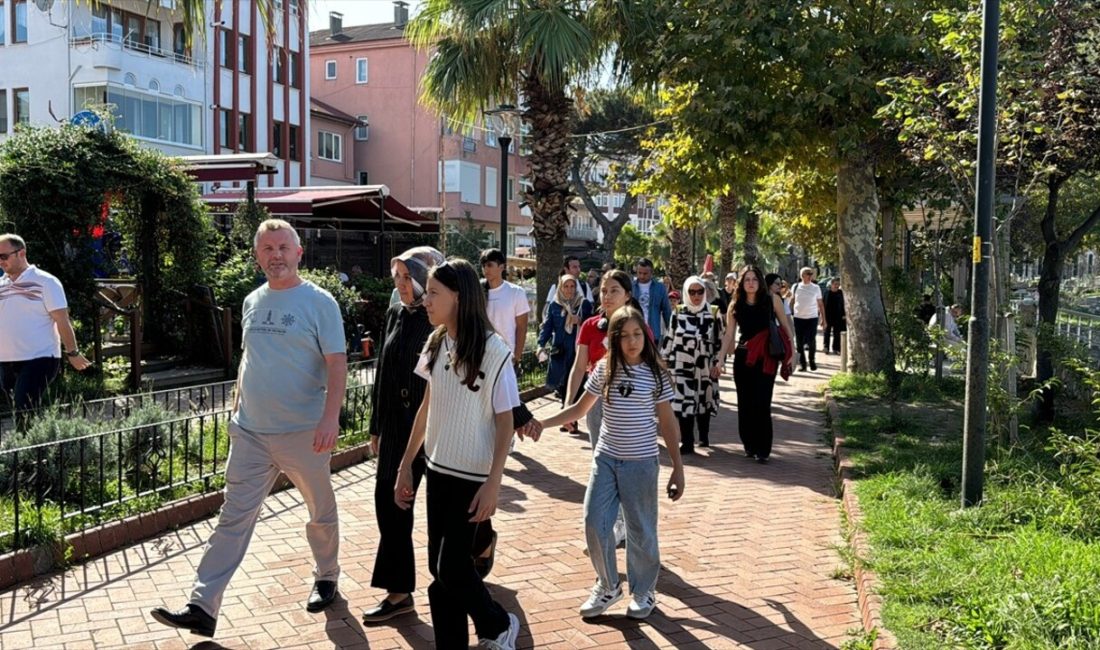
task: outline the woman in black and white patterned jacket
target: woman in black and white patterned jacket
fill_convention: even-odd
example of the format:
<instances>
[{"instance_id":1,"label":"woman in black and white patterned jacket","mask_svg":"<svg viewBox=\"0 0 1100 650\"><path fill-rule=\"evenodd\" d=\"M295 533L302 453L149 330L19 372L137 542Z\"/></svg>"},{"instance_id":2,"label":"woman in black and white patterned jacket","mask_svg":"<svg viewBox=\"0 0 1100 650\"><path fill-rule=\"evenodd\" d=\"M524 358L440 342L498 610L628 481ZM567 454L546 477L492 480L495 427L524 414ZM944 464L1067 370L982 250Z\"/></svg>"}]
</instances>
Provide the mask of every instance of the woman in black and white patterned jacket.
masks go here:
<instances>
[{"instance_id":1,"label":"woman in black and white patterned jacket","mask_svg":"<svg viewBox=\"0 0 1100 650\"><path fill-rule=\"evenodd\" d=\"M719 365L718 354L721 346L723 326L721 316L707 301L705 282L698 276L691 276L684 282L681 306L673 313L668 330L662 341L662 354L674 379L675 396L671 402L681 430L681 454L693 454L697 427L700 447L709 447L709 433L710 419L718 413L719 399L718 383Z\"/></svg>"}]
</instances>

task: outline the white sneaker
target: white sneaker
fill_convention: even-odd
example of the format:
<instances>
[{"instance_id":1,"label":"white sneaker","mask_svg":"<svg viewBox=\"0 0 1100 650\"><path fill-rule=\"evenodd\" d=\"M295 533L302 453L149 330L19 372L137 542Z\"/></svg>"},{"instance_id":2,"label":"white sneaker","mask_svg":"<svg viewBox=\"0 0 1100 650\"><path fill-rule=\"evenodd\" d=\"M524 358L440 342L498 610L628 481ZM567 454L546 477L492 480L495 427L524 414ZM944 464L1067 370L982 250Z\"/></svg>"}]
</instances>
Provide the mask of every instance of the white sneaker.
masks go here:
<instances>
[{"instance_id":1,"label":"white sneaker","mask_svg":"<svg viewBox=\"0 0 1100 650\"><path fill-rule=\"evenodd\" d=\"M509 627L495 639L480 639L480 646L494 650L514 650L519 631L520 623L515 614L508 612Z\"/></svg>"},{"instance_id":2,"label":"white sneaker","mask_svg":"<svg viewBox=\"0 0 1100 650\"><path fill-rule=\"evenodd\" d=\"M641 594L634 594L631 601L628 605L626 614L629 618L638 619L643 619L648 617L652 612L655 607L655 595L651 592Z\"/></svg>"},{"instance_id":3,"label":"white sneaker","mask_svg":"<svg viewBox=\"0 0 1100 650\"><path fill-rule=\"evenodd\" d=\"M589 618L598 616L602 614L612 605L620 601L623 597L622 587L621 583L612 589L604 589L597 583L593 588L590 597L582 605L579 611L581 616L585 618Z\"/></svg>"}]
</instances>

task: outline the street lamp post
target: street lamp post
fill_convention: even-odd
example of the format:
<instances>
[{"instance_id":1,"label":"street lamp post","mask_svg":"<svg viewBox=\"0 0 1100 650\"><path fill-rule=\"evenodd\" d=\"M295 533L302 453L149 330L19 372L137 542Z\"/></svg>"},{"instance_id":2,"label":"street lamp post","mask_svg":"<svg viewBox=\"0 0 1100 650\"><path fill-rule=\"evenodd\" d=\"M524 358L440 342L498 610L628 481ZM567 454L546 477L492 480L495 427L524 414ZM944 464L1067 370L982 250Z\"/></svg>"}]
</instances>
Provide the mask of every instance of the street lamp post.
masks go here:
<instances>
[{"instance_id":1,"label":"street lamp post","mask_svg":"<svg viewBox=\"0 0 1100 650\"><path fill-rule=\"evenodd\" d=\"M515 106L508 104L501 104L495 109L484 111L490 119L499 146L501 150L500 202L500 248L506 257L510 252L506 250L507 236L508 207L507 194L509 148L513 140L513 136L519 129L520 116Z\"/></svg>"}]
</instances>

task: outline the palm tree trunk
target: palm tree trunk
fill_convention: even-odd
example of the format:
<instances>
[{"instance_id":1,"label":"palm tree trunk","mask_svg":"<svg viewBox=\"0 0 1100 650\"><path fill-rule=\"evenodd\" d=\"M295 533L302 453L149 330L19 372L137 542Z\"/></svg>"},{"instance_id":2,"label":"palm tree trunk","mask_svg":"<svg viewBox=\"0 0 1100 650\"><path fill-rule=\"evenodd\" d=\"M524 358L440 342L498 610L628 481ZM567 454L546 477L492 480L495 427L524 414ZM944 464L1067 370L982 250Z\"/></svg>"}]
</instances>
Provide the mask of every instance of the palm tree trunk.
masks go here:
<instances>
[{"instance_id":1,"label":"palm tree trunk","mask_svg":"<svg viewBox=\"0 0 1100 650\"><path fill-rule=\"evenodd\" d=\"M691 247L692 241L692 229L673 226L670 230L670 253L666 268L668 274L672 279L674 287L679 287L692 274Z\"/></svg>"},{"instance_id":2,"label":"palm tree trunk","mask_svg":"<svg viewBox=\"0 0 1100 650\"><path fill-rule=\"evenodd\" d=\"M760 263L759 240L759 233L760 217L758 213L753 210L749 210L746 215L744 243L743 242L744 262L745 264L759 267Z\"/></svg>"},{"instance_id":3,"label":"palm tree trunk","mask_svg":"<svg viewBox=\"0 0 1100 650\"><path fill-rule=\"evenodd\" d=\"M720 278L724 278L726 274L736 268L737 262L734 258L734 250L736 243L736 223L738 204L738 197L731 190L719 197L718 212L718 219L720 235Z\"/></svg>"},{"instance_id":4,"label":"palm tree trunk","mask_svg":"<svg viewBox=\"0 0 1100 650\"><path fill-rule=\"evenodd\" d=\"M532 210L534 236L537 254L537 313L542 313L546 296L561 266L563 242L569 221L568 213L573 196L570 184L571 162L572 153L569 144L575 118L573 102L564 92L550 90L536 74L529 74L523 81L524 94L527 102L523 117L531 128L529 135L531 153L527 157L532 184L530 190L524 192L523 198Z\"/></svg>"},{"instance_id":5,"label":"palm tree trunk","mask_svg":"<svg viewBox=\"0 0 1100 650\"><path fill-rule=\"evenodd\" d=\"M869 160L856 157L840 161L837 171L838 244L840 273L844 283L848 327L855 344L849 346L849 370L856 372L883 372L889 377L893 377L895 360L891 336L882 296L881 280L876 260L876 228L879 217L879 205L873 168Z\"/></svg>"}]
</instances>

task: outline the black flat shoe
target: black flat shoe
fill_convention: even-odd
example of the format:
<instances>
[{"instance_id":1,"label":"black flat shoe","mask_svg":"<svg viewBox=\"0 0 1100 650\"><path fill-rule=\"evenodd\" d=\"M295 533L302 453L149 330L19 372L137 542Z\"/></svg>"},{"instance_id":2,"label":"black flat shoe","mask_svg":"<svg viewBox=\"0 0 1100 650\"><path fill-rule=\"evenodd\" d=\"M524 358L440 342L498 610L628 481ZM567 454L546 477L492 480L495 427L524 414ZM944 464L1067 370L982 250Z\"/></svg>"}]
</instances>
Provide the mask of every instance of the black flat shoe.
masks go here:
<instances>
[{"instance_id":1,"label":"black flat shoe","mask_svg":"<svg viewBox=\"0 0 1100 650\"><path fill-rule=\"evenodd\" d=\"M704 448L709 448L710 446L709 440L701 440L698 446Z\"/></svg>"},{"instance_id":2,"label":"black flat shoe","mask_svg":"<svg viewBox=\"0 0 1100 650\"><path fill-rule=\"evenodd\" d=\"M374 608L364 612L362 619L365 624L375 624L387 621L398 616L415 611L412 594L408 594L404 599L396 603L391 602L388 598L384 598L379 605Z\"/></svg>"},{"instance_id":3,"label":"black flat shoe","mask_svg":"<svg viewBox=\"0 0 1100 650\"><path fill-rule=\"evenodd\" d=\"M498 537L497 533L493 531L489 549L489 553L488 557L484 557L478 556L473 559L475 569L479 576L484 580L490 573L494 565L495 559L495 549Z\"/></svg>"},{"instance_id":4,"label":"black flat shoe","mask_svg":"<svg viewBox=\"0 0 1100 650\"><path fill-rule=\"evenodd\" d=\"M188 630L194 634L207 637L213 637L216 629L216 620L199 607L193 604L189 604L184 608L174 613L162 607L154 608L150 613L152 618L162 624L170 627Z\"/></svg>"},{"instance_id":5,"label":"black flat shoe","mask_svg":"<svg viewBox=\"0 0 1100 650\"><path fill-rule=\"evenodd\" d=\"M314 585L309 596L306 607L307 611L313 613L320 612L329 606L335 599L338 594L337 582L329 580L317 580Z\"/></svg>"}]
</instances>

